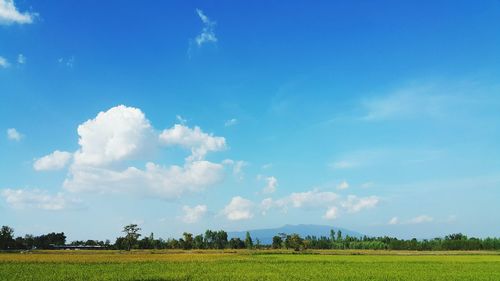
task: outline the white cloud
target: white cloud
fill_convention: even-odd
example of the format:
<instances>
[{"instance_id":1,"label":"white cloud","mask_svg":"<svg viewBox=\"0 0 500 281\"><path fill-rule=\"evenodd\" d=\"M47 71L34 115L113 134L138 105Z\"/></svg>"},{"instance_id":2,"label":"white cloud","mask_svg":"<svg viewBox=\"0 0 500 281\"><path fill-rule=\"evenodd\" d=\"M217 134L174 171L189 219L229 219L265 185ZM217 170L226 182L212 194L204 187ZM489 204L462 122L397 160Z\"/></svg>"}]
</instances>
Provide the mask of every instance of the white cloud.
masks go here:
<instances>
[{"instance_id":1,"label":"white cloud","mask_svg":"<svg viewBox=\"0 0 500 281\"><path fill-rule=\"evenodd\" d=\"M75 58L76 57L72 56L68 58L64 58L62 57L57 60L60 65L65 66L69 68L73 68L75 64Z\"/></svg>"},{"instance_id":2,"label":"white cloud","mask_svg":"<svg viewBox=\"0 0 500 281\"><path fill-rule=\"evenodd\" d=\"M356 213L365 209L369 209L375 207L380 202L379 198L375 196L361 197L350 195L345 198L333 192L325 191L321 191L317 189L303 192L295 192L282 198L278 199L267 198L261 201L260 206L261 212L265 215L270 210L274 208L280 209L284 212L288 212L288 208L302 208L314 210L315 209L325 209L325 213L322 218L329 219L333 219L339 217L342 212L352 213Z\"/></svg>"},{"instance_id":3,"label":"white cloud","mask_svg":"<svg viewBox=\"0 0 500 281\"><path fill-rule=\"evenodd\" d=\"M140 156L150 147L155 145L153 130L150 123L140 109L136 108L120 105L107 110L109 111L99 113L96 118L89 120L78 126L79 143L80 148L75 154L75 165L81 165L102 166L121 161L135 158Z\"/></svg>"},{"instance_id":4,"label":"white cloud","mask_svg":"<svg viewBox=\"0 0 500 281\"><path fill-rule=\"evenodd\" d=\"M267 163L263 165L262 164L261 169L268 169L272 168L273 164L271 163Z\"/></svg>"},{"instance_id":5,"label":"white cloud","mask_svg":"<svg viewBox=\"0 0 500 281\"><path fill-rule=\"evenodd\" d=\"M436 117L441 115L448 103L449 96L444 95L445 92L454 91L448 87L439 86L427 83L420 85L411 85L404 88L398 89L387 95L364 100L361 105L366 113L361 120L370 121L378 121L394 119L409 118Z\"/></svg>"},{"instance_id":6,"label":"white cloud","mask_svg":"<svg viewBox=\"0 0 500 281\"><path fill-rule=\"evenodd\" d=\"M399 220L398 217L394 217L390 219L388 223L390 225L395 225L399 224Z\"/></svg>"},{"instance_id":7,"label":"white cloud","mask_svg":"<svg viewBox=\"0 0 500 281\"><path fill-rule=\"evenodd\" d=\"M26 62L26 58L23 54L19 54L17 60L18 64L25 64Z\"/></svg>"},{"instance_id":8,"label":"white cloud","mask_svg":"<svg viewBox=\"0 0 500 281\"><path fill-rule=\"evenodd\" d=\"M14 128L10 128L8 129L7 130L7 138L10 140L16 141L20 141L23 137L23 135Z\"/></svg>"},{"instance_id":9,"label":"white cloud","mask_svg":"<svg viewBox=\"0 0 500 281\"><path fill-rule=\"evenodd\" d=\"M197 126L193 129L180 125L165 131L160 135L153 127L140 109L121 105L99 113L96 117L85 122L78 127L79 142L80 148L72 155L66 152L56 152L40 159L34 164L37 170L62 168L70 161L68 176L62 185L66 190L74 192L125 193L169 199L175 199L186 193L198 192L221 181L224 175L224 168L222 164L210 162L203 159L207 151L216 151L225 147L225 139L204 133ZM150 162L146 162L143 169L128 165L131 163L139 163L146 160L162 144L171 145L179 145L190 149L196 157L191 157L181 165L174 165L166 166Z\"/></svg>"},{"instance_id":10,"label":"white cloud","mask_svg":"<svg viewBox=\"0 0 500 281\"><path fill-rule=\"evenodd\" d=\"M433 221L435 219L427 215L421 215L416 217L415 217L409 220L408 223L409 224L415 224L428 223Z\"/></svg>"},{"instance_id":11,"label":"white cloud","mask_svg":"<svg viewBox=\"0 0 500 281\"><path fill-rule=\"evenodd\" d=\"M183 210L184 214L182 218L183 222L191 224L191 223L195 223L199 221L207 212L207 206L205 205L196 205L198 206L191 207L187 206L183 206Z\"/></svg>"},{"instance_id":12,"label":"white cloud","mask_svg":"<svg viewBox=\"0 0 500 281\"><path fill-rule=\"evenodd\" d=\"M330 220L336 219L338 216L338 211L337 207L333 206L333 207L328 208L323 217L324 218Z\"/></svg>"},{"instance_id":13,"label":"white cloud","mask_svg":"<svg viewBox=\"0 0 500 281\"><path fill-rule=\"evenodd\" d=\"M190 161L203 159L208 152L215 151L220 151L226 148L226 142L224 137L218 137L203 132L200 128L196 126L192 129L184 125L176 124L173 128L167 129L162 132L159 137L161 142L166 145L177 145L191 149L192 155L187 159Z\"/></svg>"},{"instance_id":14,"label":"white cloud","mask_svg":"<svg viewBox=\"0 0 500 281\"><path fill-rule=\"evenodd\" d=\"M58 170L63 168L68 164L72 157L72 154L68 152L56 150L52 153L36 160L33 165L34 169L38 171L51 170Z\"/></svg>"},{"instance_id":15,"label":"white cloud","mask_svg":"<svg viewBox=\"0 0 500 281\"><path fill-rule=\"evenodd\" d=\"M5 189L0 193L5 199L8 204L12 207L18 209L26 209L30 208L53 211L57 211L74 208L80 204L80 201L66 197L63 193L58 193L55 195L51 195L45 191L37 189Z\"/></svg>"},{"instance_id":16,"label":"white cloud","mask_svg":"<svg viewBox=\"0 0 500 281\"><path fill-rule=\"evenodd\" d=\"M223 165L206 161L194 161L188 162L183 166L179 166L175 165L167 167L148 162L144 170L133 167L129 167L123 170L114 170L105 168L86 166L74 166L70 168L70 177L65 180L64 187L68 190L76 192L118 192L135 193L167 199L172 199L177 198L186 193L191 192L198 192L203 190L207 187L217 183L221 181L223 177Z\"/></svg>"},{"instance_id":17,"label":"white cloud","mask_svg":"<svg viewBox=\"0 0 500 281\"><path fill-rule=\"evenodd\" d=\"M239 180L243 180L244 176L243 168L248 165L248 163L244 161L236 161L229 159L225 159L222 163L226 165L229 165L233 167L233 175Z\"/></svg>"},{"instance_id":18,"label":"white cloud","mask_svg":"<svg viewBox=\"0 0 500 281\"><path fill-rule=\"evenodd\" d=\"M262 191L264 194L268 194L273 193L275 192L278 185L278 181L274 176L270 176L265 178L266 184Z\"/></svg>"},{"instance_id":19,"label":"white cloud","mask_svg":"<svg viewBox=\"0 0 500 281\"><path fill-rule=\"evenodd\" d=\"M243 198L239 196L237 196L232 198L229 204L223 209L223 213L226 217L228 220L232 220L232 221L249 219L253 217L253 214L251 209L253 208L253 203L249 200Z\"/></svg>"},{"instance_id":20,"label":"white cloud","mask_svg":"<svg viewBox=\"0 0 500 281\"><path fill-rule=\"evenodd\" d=\"M287 198L285 200L289 202L292 206L296 208L307 207L314 207L330 205L335 203L339 197L336 193L332 192L323 192L316 190L312 190L312 191L293 193Z\"/></svg>"},{"instance_id":21,"label":"white cloud","mask_svg":"<svg viewBox=\"0 0 500 281\"><path fill-rule=\"evenodd\" d=\"M10 64L5 58L0 56L0 68L7 68L11 65Z\"/></svg>"},{"instance_id":22,"label":"white cloud","mask_svg":"<svg viewBox=\"0 0 500 281\"><path fill-rule=\"evenodd\" d=\"M224 126L227 127L233 126L237 124L238 124L238 120L234 118L233 118L229 120L227 120L224 124Z\"/></svg>"},{"instance_id":23,"label":"white cloud","mask_svg":"<svg viewBox=\"0 0 500 281\"><path fill-rule=\"evenodd\" d=\"M273 199L271 198L266 198L261 201L260 206L262 215L266 215L267 211L271 209L274 205Z\"/></svg>"},{"instance_id":24,"label":"white cloud","mask_svg":"<svg viewBox=\"0 0 500 281\"><path fill-rule=\"evenodd\" d=\"M341 206L347 210L347 212L352 213L356 213L364 209L369 209L374 207L378 204L380 200L379 198L375 196L363 197L358 197L354 195L349 195L345 201L341 202Z\"/></svg>"},{"instance_id":25,"label":"white cloud","mask_svg":"<svg viewBox=\"0 0 500 281\"><path fill-rule=\"evenodd\" d=\"M341 182L337 187L338 190L344 190L348 188L349 188L349 183L348 185L347 180L346 182L345 180Z\"/></svg>"},{"instance_id":26,"label":"white cloud","mask_svg":"<svg viewBox=\"0 0 500 281\"><path fill-rule=\"evenodd\" d=\"M28 24L32 23L34 19L37 15L36 13L30 13L28 12L22 13L18 11L13 0L0 0L0 25L9 25L14 23L23 24Z\"/></svg>"},{"instance_id":27,"label":"white cloud","mask_svg":"<svg viewBox=\"0 0 500 281\"><path fill-rule=\"evenodd\" d=\"M195 41L199 48L200 47L206 43L212 42L214 43L218 41L218 40L215 34L214 30L216 23L217 22L212 21L206 16L202 10L198 9L196 9L196 13L200 18L203 23L203 28L201 33L197 36L196 35Z\"/></svg>"}]
</instances>

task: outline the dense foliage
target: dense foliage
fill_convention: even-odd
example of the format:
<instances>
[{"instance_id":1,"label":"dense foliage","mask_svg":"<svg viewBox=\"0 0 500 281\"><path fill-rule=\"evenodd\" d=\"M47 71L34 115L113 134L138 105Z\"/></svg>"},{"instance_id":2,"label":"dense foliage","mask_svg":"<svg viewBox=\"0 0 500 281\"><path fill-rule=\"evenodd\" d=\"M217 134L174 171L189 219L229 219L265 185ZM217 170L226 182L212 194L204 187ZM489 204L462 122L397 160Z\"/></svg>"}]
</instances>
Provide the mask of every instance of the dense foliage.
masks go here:
<instances>
[{"instance_id":1,"label":"dense foliage","mask_svg":"<svg viewBox=\"0 0 500 281\"><path fill-rule=\"evenodd\" d=\"M500 250L500 238L470 238L460 233L450 235L440 238L418 240L416 239L407 240L390 237L361 237L343 236L340 230L336 232L332 229L329 237L323 236L319 237L313 236L302 237L294 233L290 234L280 233L272 238L272 245L261 245L258 239L254 241L248 231L244 241L239 238L228 239L228 234L223 230L216 231L208 230L204 233L194 236L190 233L184 232L181 239L155 239L153 233L140 239L140 228L135 224L124 226L124 236L117 238L114 244L109 241L100 241L92 240L71 242L68 246L84 246L97 248L126 250L135 249L183 249L187 250L194 249L261 249L265 248L282 249L293 249L297 251L308 249L362 249L385 250L427 250L431 251L438 250ZM66 245L66 236L62 233L53 233L37 236L30 235L14 238L14 229L4 225L0 230L0 250L52 249Z\"/></svg>"}]
</instances>

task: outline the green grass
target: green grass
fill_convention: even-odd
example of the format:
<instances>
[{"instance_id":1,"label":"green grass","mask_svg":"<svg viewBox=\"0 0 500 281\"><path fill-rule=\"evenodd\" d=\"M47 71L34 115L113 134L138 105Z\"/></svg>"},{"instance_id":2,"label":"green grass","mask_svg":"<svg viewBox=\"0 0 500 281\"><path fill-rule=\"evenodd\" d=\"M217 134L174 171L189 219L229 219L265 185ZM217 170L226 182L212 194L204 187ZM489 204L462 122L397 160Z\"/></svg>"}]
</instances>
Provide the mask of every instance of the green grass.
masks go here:
<instances>
[{"instance_id":1,"label":"green grass","mask_svg":"<svg viewBox=\"0 0 500 281\"><path fill-rule=\"evenodd\" d=\"M233 252L222 252L210 251L194 253L190 252L153 252L143 251L127 253L113 251L91 252L79 251L73 252L37 252L30 254L0 254L0 280L154 280L500 280L500 253L465 253L461 252L441 253L430 252L424 253L409 252L331 251L310 252L310 254L275 253L262 251L254 252L243 251Z\"/></svg>"}]
</instances>

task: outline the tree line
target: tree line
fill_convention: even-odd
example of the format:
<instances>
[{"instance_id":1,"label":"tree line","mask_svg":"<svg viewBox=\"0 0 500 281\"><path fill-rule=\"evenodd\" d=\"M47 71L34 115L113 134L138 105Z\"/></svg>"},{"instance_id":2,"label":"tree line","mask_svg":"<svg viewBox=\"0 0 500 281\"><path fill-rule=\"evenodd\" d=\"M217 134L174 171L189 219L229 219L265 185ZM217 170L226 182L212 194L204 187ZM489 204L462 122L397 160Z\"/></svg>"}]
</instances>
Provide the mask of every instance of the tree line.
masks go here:
<instances>
[{"instance_id":1,"label":"tree line","mask_svg":"<svg viewBox=\"0 0 500 281\"><path fill-rule=\"evenodd\" d=\"M329 236L307 236L303 237L295 233L290 234L280 233L274 236L271 244L262 244L258 238L254 240L247 231L245 239L235 238L228 238L227 232L223 230L216 231L206 230L204 234L193 235L192 233L184 232L181 238L177 239L170 238L165 240L161 238L155 238L153 233L142 237L141 230L135 223L123 227L123 235L118 237L113 244L108 240L104 241L92 240L76 241L66 244L66 237L64 233L50 233L38 236L28 235L21 237L14 237L14 230L8 226L3 226L0 230L0 250L54 249L66 246L85 247L91 246L95 248L123 250L142 249L182 249L186 250L197 249L292 249L298 251L310 249L353 249L437 251L442 250L500 250L500 238L480 238L468 237L460 233L448 235L443 238L425 239L421 240L415 239L400 239L386 236L382 237L356 237L347 235L343 236L341 230L336 231L332 229Z\"/></svg>"}]
</instances>

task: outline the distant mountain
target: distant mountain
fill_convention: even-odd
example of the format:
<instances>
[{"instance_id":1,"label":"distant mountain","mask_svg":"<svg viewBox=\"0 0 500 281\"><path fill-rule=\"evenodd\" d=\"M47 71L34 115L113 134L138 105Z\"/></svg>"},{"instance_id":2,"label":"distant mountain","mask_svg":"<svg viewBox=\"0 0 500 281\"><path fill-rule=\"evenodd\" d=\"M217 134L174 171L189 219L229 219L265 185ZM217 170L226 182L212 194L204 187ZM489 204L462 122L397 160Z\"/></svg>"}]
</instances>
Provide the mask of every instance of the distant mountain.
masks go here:
<instances>
[{"instance_id":1,"label":"distant mountain","mask_svg":"<svg viewBox=\"0 0 500 281\"><path fill-rule=\"evenodd\" d=\"M331 229L334 229L337 233L338 229L342 231L342 236L344 237L347 235L354 237L361 237L364 235L357 232L342 228L333 226L321 225L316 225L300 224L298 225L285 225L279 228L263 229L248 230L251 236L254 241L258 238L262 244L271 244L273 236L278 235L278 233L284 233L289 234L296 233L303 237L309 235L318 237L323 236L329 237ZM244 240L246 235L246 231L239 231L235 232L228 232L228 238L239 238Z\"/></svg>"}]
</instances>

